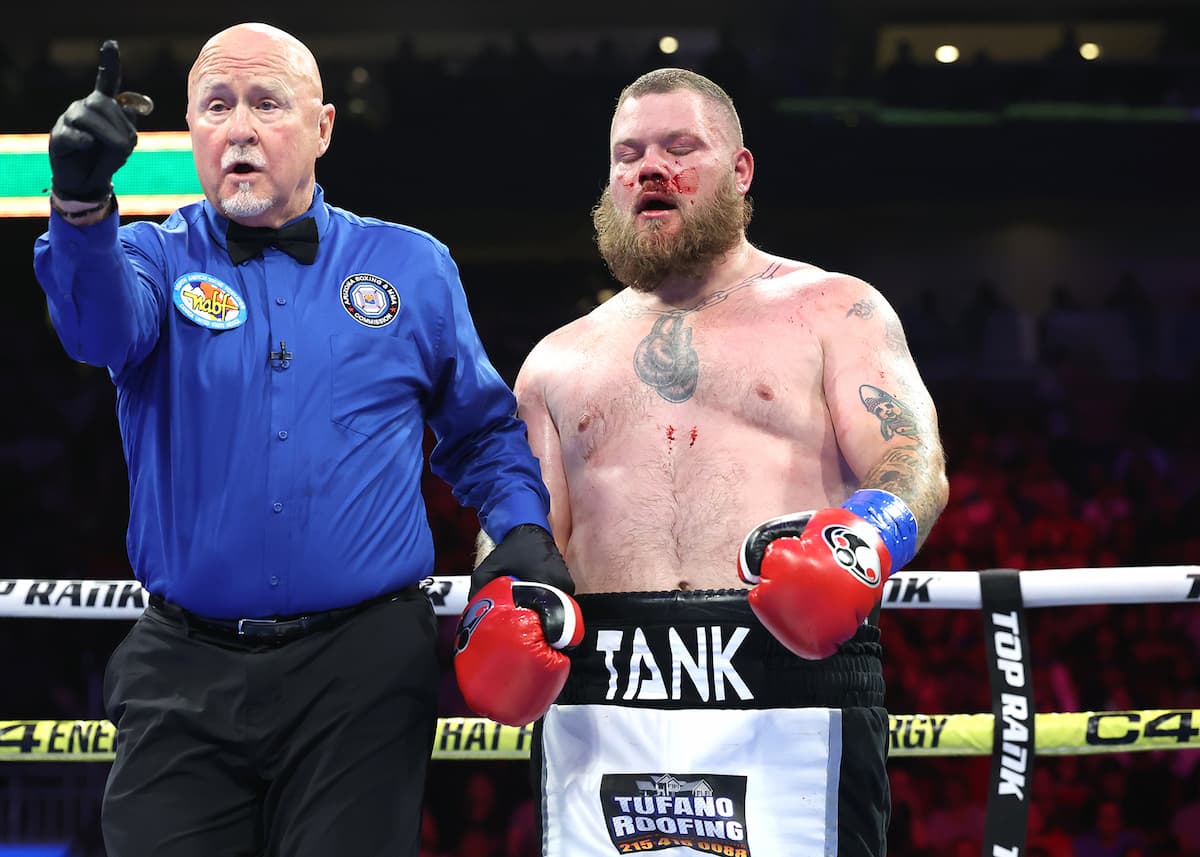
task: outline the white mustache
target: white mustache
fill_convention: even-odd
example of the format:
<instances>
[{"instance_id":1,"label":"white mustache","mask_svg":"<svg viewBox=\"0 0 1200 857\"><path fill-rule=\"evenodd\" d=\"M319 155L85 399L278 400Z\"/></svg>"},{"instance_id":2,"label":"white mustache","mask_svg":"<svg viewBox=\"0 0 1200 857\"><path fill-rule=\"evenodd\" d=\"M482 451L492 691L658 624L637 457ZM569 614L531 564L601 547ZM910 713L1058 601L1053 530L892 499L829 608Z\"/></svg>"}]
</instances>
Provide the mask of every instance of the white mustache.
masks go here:
<instances>
[{"instance_id":1,"label":"white mustache","mask_svg":"<svg viewBox=\"0 0 1200 857\"><path fill-rule=\"evenodd\" d=\"M252 147L241 146L224 151L222 156L221 165L222 169L228 170L238 163L245 163L257 169L265 168L267 164L265 157L260 150Z\"/></svg>"}]
</instances>

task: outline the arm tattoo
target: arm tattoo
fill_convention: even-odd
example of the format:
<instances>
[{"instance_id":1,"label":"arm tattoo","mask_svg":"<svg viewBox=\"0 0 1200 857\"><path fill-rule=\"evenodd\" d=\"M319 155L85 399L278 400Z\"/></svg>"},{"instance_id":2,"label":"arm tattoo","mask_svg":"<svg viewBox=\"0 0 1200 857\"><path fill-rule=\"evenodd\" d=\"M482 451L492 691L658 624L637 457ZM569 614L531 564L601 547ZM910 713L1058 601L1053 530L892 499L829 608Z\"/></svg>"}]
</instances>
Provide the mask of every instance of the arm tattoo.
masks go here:
<instances>
[{"instance_id":1,"label":"arm tattoo","mask_svg":"<svg viewBox=\"0 0 1200 857\"><path fill-rule=\"evenodd\" d=\"M896 321L891 321L885 325L884 338L886 344L890 351L899 355L906 355L909 353L905 335L902 327L900 323Z\"/></svg>"},{"instance_id":2,"label":"arm tattoo","mask_svg":"<svg viewBox=\"0 0 1200 857\"><path fill-rule=\"evenodd\" d=\"M881 432L884 440L890 440L893 436L918 437L916 421L911 409L902 402L880 388L864 384L859 387L860 398L866 409L877 416L881 423Z\"/></svg>"},{"instance_id":3,"label":"arm tattoo","mask_svg":"<svg viewBox=\"0 0 1200 857\"><path fill-rule=\"evenodd\" d=\"M861 487L885 490L903 499L918 521L919 542L923 543L941 511L942 504L940 490L944 460L940 445L932 448L923 445L898 447L889 451L880 462L867 473L862 480Z\"/></svg>"},{"instance_id":4,"label":"arm tattoo","mask_svg":"<svg viewBox=\"0 0 1200 857\"><path fill-rule=\"evenodd\" d=\"M907 494L912 482L911 475L922 467L925 459L919 447L907 446L890 450L872 471L874 487L889 491L895 494Z\"/></svg>"},{"instance_id":5,"label":"arm tattoo","mask_svg":"<svg viewBox=\"0 0 1200 857\"><path fill-rule=\"evenodd\" d=\"M902 326L895 320L885 322L884 341L890 351L903 355L908 353L907 345ZM855 302L846 313L846 317L856 316L865 320L874 318L876 314L876 305L871 299L865 298Z\"/></svg>"},{"instance_id":6,"label":"arm tattoo","mask_svg":"<svg viewBox=\"0 0 1200 857\"><path fill-rule=\"evenodd\" d=\"M861 487L883 489L903 499L918 520L919 543L923 543L944 505L944 453L936 436L931 440L922 436L916 424L915 416L909 407L877 387L862 385L859 393L865 407L880 419L884 440L901 437L915 441L889 449L875 466L862 477Z\"/></svg>"}]
</instances>

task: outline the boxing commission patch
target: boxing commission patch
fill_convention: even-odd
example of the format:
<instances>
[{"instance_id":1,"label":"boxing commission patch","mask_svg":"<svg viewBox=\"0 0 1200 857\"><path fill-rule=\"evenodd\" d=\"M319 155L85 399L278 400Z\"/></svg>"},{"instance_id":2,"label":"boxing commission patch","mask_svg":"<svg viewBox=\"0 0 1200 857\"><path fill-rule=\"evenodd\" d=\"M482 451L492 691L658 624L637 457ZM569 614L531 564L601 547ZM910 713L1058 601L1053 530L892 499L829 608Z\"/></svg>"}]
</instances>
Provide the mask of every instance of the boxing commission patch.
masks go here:
<instances>
[{"instance_id":1,"label":"boxing commission patch","mask_svg":"<svg viewBox=\"0 0 1200 857\"><path fill-rule=\"evenodd\" d=\"M385 326L394 320L400 308L400 297L395 287L388 281L375 275L366 273L358 273L346 278L341 285L340 293L343 306L355 321L366 326L376 328Z\"/></svg>"},{"instance_id":2,"label":"boxing commission patch","mask_svg":"<svg viewBox=\"0 0 1200 857\"><path fill-rule=\"evenodd\" d=\"M245 323L247 316L246 302L236 291L219 279L203 272L191 272L181 276L174 282L172 299L175 306L184 317L201 326L215 330L226 330L238 327Z\"/></svg>"}]
</instances>

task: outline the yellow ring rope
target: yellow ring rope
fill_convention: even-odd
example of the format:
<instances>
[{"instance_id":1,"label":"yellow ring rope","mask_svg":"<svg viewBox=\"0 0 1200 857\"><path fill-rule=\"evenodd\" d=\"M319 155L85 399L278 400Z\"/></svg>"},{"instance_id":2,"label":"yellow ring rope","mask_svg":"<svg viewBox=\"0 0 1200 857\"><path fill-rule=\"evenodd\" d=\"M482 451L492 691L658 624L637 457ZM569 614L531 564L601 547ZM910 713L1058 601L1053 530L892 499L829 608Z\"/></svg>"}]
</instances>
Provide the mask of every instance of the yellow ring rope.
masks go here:
<instances>
[{"instance_id":1,"label":"yellow ring rope","mask_svg":"<svg viewBox=\"0 0 1200 857\"><path fill-rule=\"evenodd\" d=\"M1035 716L1036 752L1040 755L1080 755L1115 752L1190 749L1200 748L1200 709L1159 709L1147 710L1040 713ZM0 762L53 761L111 761L114 756L115 728L108 720L0 720ZM993 714L906 714L890 716L890 756L990 756L993 736ZM432 754L434 760L516 760L529 758L533 727L508 727L477 717L439 717Z\"/></svg>"}]
</instances>

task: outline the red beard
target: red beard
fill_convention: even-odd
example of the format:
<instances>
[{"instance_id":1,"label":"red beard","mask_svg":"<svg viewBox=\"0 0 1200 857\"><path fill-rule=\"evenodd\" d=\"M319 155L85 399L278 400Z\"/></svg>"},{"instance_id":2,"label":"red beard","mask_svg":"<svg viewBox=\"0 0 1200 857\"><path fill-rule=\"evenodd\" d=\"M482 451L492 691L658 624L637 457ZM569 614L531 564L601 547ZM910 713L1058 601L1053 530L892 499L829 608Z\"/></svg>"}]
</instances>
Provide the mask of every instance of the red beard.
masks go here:
<instances>
[{"instance_id":1,"label":"red beard","mask_svg":"<svg viewBox=\"0 0 1200 857\"><path fill-rule=\"evenodd\" d=\"M737 245L750 221L752 210L750 200L737 193L732 172L709 201L692 211L677 208L682 223L675 234L665 234L661 221L651 221L639 232L634 214L617 210L607 187L592 212L598 247L613 276L624 285L639 291L652 292L670 276L693 277L700 275L711 263Z\"/></svg>"}]
</instances>

